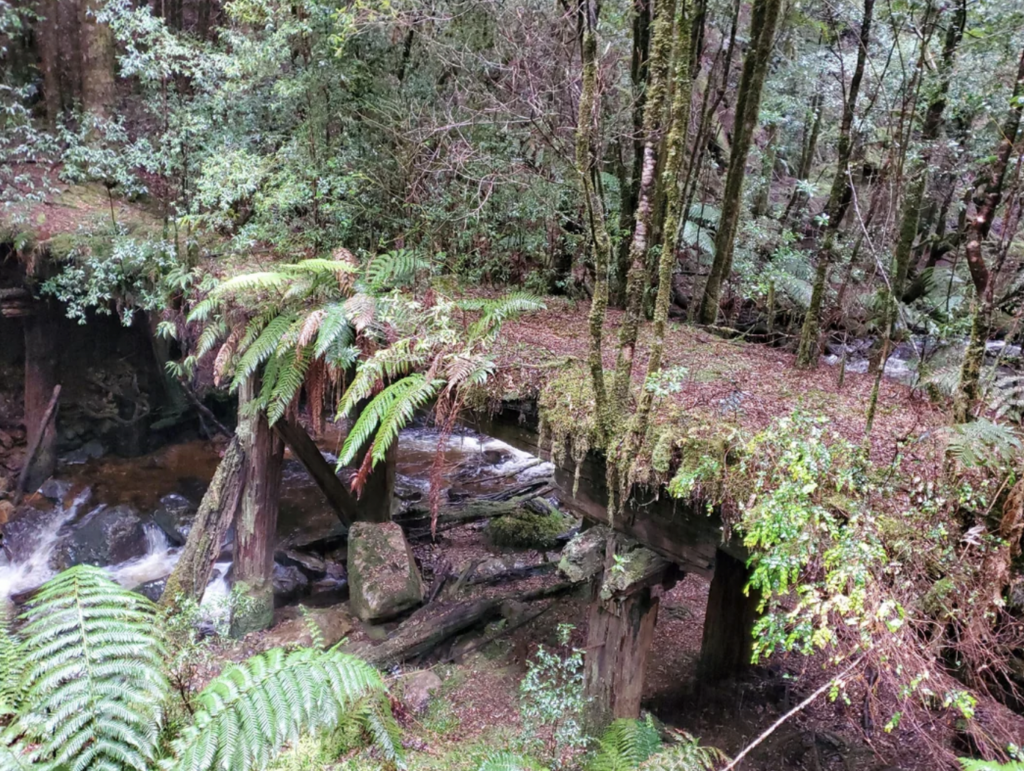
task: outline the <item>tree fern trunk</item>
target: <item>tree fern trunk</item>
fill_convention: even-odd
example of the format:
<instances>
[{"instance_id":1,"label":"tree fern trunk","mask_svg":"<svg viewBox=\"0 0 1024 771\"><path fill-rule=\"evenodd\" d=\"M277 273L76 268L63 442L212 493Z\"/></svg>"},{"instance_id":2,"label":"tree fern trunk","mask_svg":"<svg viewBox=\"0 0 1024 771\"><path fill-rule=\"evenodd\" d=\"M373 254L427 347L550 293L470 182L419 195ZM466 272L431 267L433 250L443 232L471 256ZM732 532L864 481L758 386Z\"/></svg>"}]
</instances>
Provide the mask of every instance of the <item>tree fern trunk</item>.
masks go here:
<instances>
[{"instance_id":1,"label":"tree fern trunk","mask_svg":"<svg viewBox=\"0 0 1024 771\"><path fill-rule=\"evenodd\" d=\"M246 480L235 522L234 564L233 568L234 586L245 598L232 612L231 632L234 637L241 637L252 631L269 628L272 623L274 603L272 582L283 452L283 442L277 433L272 430L264 413L246 415L246 408L256 395L256 378L246 379L239 389L239 416L237 436L246 458Z\"/></svg>"}]
</instances>

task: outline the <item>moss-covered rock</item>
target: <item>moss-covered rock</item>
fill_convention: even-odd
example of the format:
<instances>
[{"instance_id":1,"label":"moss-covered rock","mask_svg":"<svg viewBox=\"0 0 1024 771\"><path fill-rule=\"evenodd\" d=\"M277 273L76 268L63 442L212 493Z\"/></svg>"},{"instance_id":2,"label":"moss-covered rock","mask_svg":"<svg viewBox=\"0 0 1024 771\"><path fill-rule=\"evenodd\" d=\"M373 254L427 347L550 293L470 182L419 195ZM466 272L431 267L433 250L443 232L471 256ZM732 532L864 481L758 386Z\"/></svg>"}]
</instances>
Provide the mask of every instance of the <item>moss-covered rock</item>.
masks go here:
<instances>
[{"instance_id":1,"label":"moss-covered rock","mask_svg":"<svg viewBox=\"0 0 1024 771\"><path fill-rule=\"evenodd\" d=\"M376 523L356 522L349 531L348 566L352 612L364 621L388 618L421 603L424 596L424 586L411 550L399 525L395 523Z\"/></svg>"},{"instance_id":2,"label":"moss-covered rock","mask_svg":"<svg viewBox=\"0 0 1024 771\"><path fill-rule=\"evenodd\" d=\"M572 519L555 510L545 514L536 513L525 509L517 513L500 517L491 521L487 531L494 546L517 548L548 549L557 545L559 537L572 528L573 524Z\"/></svg>"}]
</instances>

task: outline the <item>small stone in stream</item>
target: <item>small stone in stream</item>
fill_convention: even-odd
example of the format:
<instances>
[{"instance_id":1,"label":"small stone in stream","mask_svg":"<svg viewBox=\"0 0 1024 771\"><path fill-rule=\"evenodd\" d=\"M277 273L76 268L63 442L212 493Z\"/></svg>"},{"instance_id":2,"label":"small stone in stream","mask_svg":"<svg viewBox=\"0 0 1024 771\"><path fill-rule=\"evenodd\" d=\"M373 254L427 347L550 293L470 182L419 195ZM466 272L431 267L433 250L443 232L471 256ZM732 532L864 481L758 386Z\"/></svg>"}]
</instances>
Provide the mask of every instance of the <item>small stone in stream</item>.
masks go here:
<instances>
[{"instance_id":1,"label":"small stone in stream","mask_svg":"<svg viewBox=\"0 0 1024 771\"><path fill-rule=\"evenodd\" d=\"M75 525L71 531L61 539L50 562L56 570L63 570L78 564L88 564L98 566L116 565L145 555L148 549L148 541L143 523L136 511L129 506L124 505L111 508L100 508Z\"/></svg>"},{"instance_id":2,"label":"small stone in stream","mask_svg":"<svg viewBox=\"0 0 1024 771\"><path fill-rule=\"evenodd\" d=\"M184 545L195 518L196 509L190 500L183 496L175 493L171 493L161 498L158 507L153 513L152 517L154 522L167 536L172 543L177 546Z\"/></svg>"},{"instance_id":3,"label":"small stone in stream","mask_svg":"<svg viewBox=\"0 0 1024 771\"><path fill-rule=\"evenodd\" d=\"M498 465L510 459L512 455L508 452L503 450L493 449L483 450L483 457L486 463L490 465Z\"/></svg>"},{"instance_id":4,"label":"small stone in stream","mask_svg":"<svg viewBox=\"0 0 1024 771\"><path fill-rule=\"evenodd\" d=\"M424 670L411 673L403 678L402 700L407 709L414 714L419 715L424 713L434 697L442 687L442 682L439 676L430 670Z\"/></svg>"},{"instance_id":5,"label":"small stone in stream","mask_svg":"<svg viewBox=\"0 0 1024 771\"><path fill-rule=\"evenodd\" d=\"M347 563L352 609L359 618L365 621L389 618L421 603L424 597L424 586L412 552L399 525L393 522L383 523L355 522L349 531L349 546Z\"/></svg>"},{"instance_id":6,"label":"small stone in stream","mask_svg":"<svg viewBox=\"0 0 1024 771\"><path fill-rule=\"evenodd\" d=\"M53 501L59 503L63 501L72 488L72 482L67 480L61 480L51 477L44 482L38 489L40 495Z\"/></svg>"},{"instance_id":7,"label":"small stone in stream","mask_svg":"<svg viewBox=\"0 0 1024 771\"><path fill-rule=\"evenodd\" d=\"M144 596L148 599L154 602L158 602L162 594L167 581L167 576L161 578L146 582L135 587L131 590Z\"/></svg>"},{"instance_id":8,"label":"small stone in stream","mask_svg":"<svg viewBox=\"0 0 1024 771\"><path fill-rule=\"evenodd\" d=\"M80 447L62 456L59 460L66 465L76 465L83 464L92 459L97 459L106 454L106 449L102 443L98 440L92 439Z\"/></svg>"}]
</instances>

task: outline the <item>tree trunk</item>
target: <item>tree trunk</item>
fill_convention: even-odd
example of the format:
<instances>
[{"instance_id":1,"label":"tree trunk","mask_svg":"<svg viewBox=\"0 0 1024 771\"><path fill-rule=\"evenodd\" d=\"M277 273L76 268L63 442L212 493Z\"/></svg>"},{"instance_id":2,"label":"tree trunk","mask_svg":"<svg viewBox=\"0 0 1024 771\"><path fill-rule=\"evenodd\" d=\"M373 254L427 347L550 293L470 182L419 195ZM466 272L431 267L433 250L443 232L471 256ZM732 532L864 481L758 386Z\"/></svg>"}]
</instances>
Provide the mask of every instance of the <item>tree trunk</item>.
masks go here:
<instances>
[{"instance_id":1,"label":"tree trunk","mask_svg":"<svg viewBox=\"0 0 1024 771\"><path fill-rule=\"evenodd\" d=\"M60 116L62 104L58 34L58 5L56 0L42 0L40 7L41 17L37 25L39 44L40 69L43 77L43 94L47 123L51 131L55 130Z\"/></svg>"},{"instance_id":2,"label":"tree trunk","mask_svg":"<svg viewBox=\"0 0 1024 771\"><path fill-rule=\"evenodd\" d=\"M37 303L33 313L25 318L25 375L24 420L29 446L39 443L34 460L27 460L31 466L23 475L25 480L24 487L25 491L34 491L53 473L56 466L56 419L42 422L57 382L57 336L50 312L45 303Z\"/></svg>"},{"instance_id":3,"label":"tree trunk","mask_svg":"<svg viewBox=\"0 0 1024 771\"><path fill-rule=\"evenodd\" d=\"M821 307L835 245L835 239L852 197L852 182L849 175L849 163L852 150L852 131L859 91L867 58L873 12L874 0L864 0L862 21L859 38L857 59L844 106L838 145L837 167L825 213L827 217L822 246L818 254L818 261L811 299L802 328L796 363L799 368L817 367L819 356L819 331Z\"/></svg>"},{"instance_id":4,"label":"tree trunk","mask_svg":"<svg viewBox=\"0 0 1024 771\"><path fill-rule=\"evenodd\" d=\"M209 581L213 565L221 549L224 539L239 506L246 479L246 457L237 436L232 438L205 493L178 561L168 579L160 601L161 606L172 608L182 600L200 600Z\"/></svg>"},{"instance_id":5,"label":"tree trunk","mask_svg":"<svg viewBox=\"0 0 1024 771\"><path fill-rule=\"evenodd\" d=\"M644 153L643 120L649 67L651 4L648 0L633 0L633 40L630 70L633 98L631 147L632 151L631 174L627 185L620 186L620 201L619 228L621 233L626 233L634 222L641 180ZM624 305L630 253L630 239L623 237L618 246L613 287L611 292L613 305Z\"/></svg>"},{"instance_id":6,"label":"tree trunk","mask_svg":"<svg viewBox=\"0 0 1024 771\"><path fill-rule=\"evenodd\" d=\"M104 119L112 118L116 97L114 74L114 41L113 34L109 26L97 20L96 14L102 10L103 4L100 0L79 0L81 48L82 106L86 112Z\"/></svg>"},{"instance_id":7,"label":"tree trunk","mask_svg":"<svg viewBox=\"0 0 1024 771\"><path fill-rule=\"evenodd\" d=\"M983 256L983 243L989 234L998 208L1002 201L1004 182L1020 127L1024 92L1024 52L1022 52L1009 110L1001 128L999 145L987 173L979 174L979 182L974 199L975 215L967 219L964 237L968 266L976 294L976 307L970 343L962 365L959 388L954 401L954 420L964 422L971 418L980 393L980 372L993 304L994 280Z\"/></svg>"},{"instance_id":8,"label":"tree trunk","mask_svg":"<svg viewBox=\"0 0 1024 771\"><path fill-rule=\"evenodd\" d=\"M360 495L357 508L358 513L357 520L365 522L390 522L392 517L398 445L398 441L393 441L389 447L385 456L383 464L378 464L369 475Z\"/></svg>"},{"instance_id":9,"label":"tree trunk","mask_svg":"<svg viewBox=\"0 0 1024 771\"><path fill-rule=\"evenodd\" d=\"M758 119L762 94L781 6L781 0L755 0L751 18L752 45L745 58L735 112L736 117L721 216L716 234L714 260L703 292L698 318L702 324L714 324L717 319L722 285L731 272L735 238L742 201L742 189L747 158Z\"/></svg>"},{"instance_id":10,"label":"tree trunk","mask_svg":"<svg viewBox=\"0 0 1024 771\"><path fill-rule=\"evenodd\" d=\"M675 0L656 0L654 26L649 67L649 79L643 120L644 153L632 241L630 248L630 265L627 283L625 316L620 328L618 353L610 406L615 417L625 414L630 389L633 363L647 276L647 255L652 217L658 149L662 134L662 116L668 91L669 72L672 56Z\"/></svg>"},{"instance_id":11,"label":"tree trunk","mask_svg":"<svg viewBox=\"0 0 1024 771\"><path fill-rule=\"evenodd\" d=\"M250 632L269 628L273 620L274 599L273 592L273 571L283 451L283 441L270 427L266 416L262 411L254 415L245 414L247 406L255 397L257 389L256 377L250 377L239 388L239 416L237 436L246 458L245 482L235 523L233 583L244 599L232 612L231 635L239 638Z\"/></svg>"},{"instance_id":12,"label":"tree trunk","mask_svg":"<svg viewBox=\"0 0 1024 771\"><path fill-rule=\"evenodd\" d=\"M822 103L821 86L819 81L819 88L812 98L811 104L805 119L805 126L810 125L810 129L805 136L796 176L797 183L781 219L784 226L789 224L792 217L800 212L808 199L808 195L803 184L809 178L821 128L823 111Z\"/></svg>"},{"instance_id":13,"label":"tree trunk","mask_svg":"<svg viewBox=\"0 0 1024 771\"><path fill-rule=\"evenodd\" d=\"M611 252L611 244L607 229L602 201L596 192L593 180L593 139L595 118L600 115L597 85L597 4L592 0L583 0L578 7L581 43L582 80L576 132L575 158L586 205L594 252L595 282L588 319L590 338L588 361L594 394L597 423L603 441L608 436L610 420L605 383L602 351L603 341L603 328L608 301L608 275Z\"/></svg>"}]
</instances>

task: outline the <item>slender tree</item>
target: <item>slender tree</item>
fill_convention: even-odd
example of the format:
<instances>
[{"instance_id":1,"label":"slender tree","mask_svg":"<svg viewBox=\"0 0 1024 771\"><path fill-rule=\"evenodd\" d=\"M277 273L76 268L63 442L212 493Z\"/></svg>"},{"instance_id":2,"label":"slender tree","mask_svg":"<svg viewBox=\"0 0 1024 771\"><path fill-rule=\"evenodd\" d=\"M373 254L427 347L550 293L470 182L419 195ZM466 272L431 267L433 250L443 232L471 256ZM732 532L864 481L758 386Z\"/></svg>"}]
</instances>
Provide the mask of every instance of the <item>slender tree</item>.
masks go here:
<instances>
[{"instance_id":1,"label":"slender tree","mask_svg":"<svg viewBox=\"0 0 1024 771\"><path fill-rule=\"evenodd\" d=\"M983 245L991 230L996 212L1002 201L1006 176L1020 129L1022 111L1024 106L1024 53L1022 51L1008 112L1001 127L999 144L988 168L979 175L973 199L975 214L967 219L963 239L968 266L975 292L975 304L971 335L961 368L960 381L954 403L954 418L958 423L970 420L980 395L980 376L993 308L994 278L984 258Z\"/></svg>"},{"instance_id":2,"label":"slender tree","mask_svg":"<svg viewBox=\"0 0 1024 771\"><path fill-rule=\"evenodd\" d=\"M851 79L844 106L838 142L837 167L825 212L826 220L810 302L804 319L796 361L796 367L809 368L816 366L819 358L819 333L820 315L829 269L834 258L835 242L840 226L852 198L852 183L849 172L849 165L852 152L852 132L857 100L868 55L874 0L864 0L856 63Z\"/></svg>"},{"instance_id":3,"label":"slender tree","mask_svg":"<svg viewBox=\"0 0 1024 771\"><path fill-rule=\"evenodd\" d=\"M722 285L732 269L735 236L738 227L746 162L759 114L763 87L773 46L782 0L755 0L751 21L752 43L744 61L735 111L736 119L720 219L715 241L715 256L703 293L698 318L702 324L714 324L717 318Z\"/></svg>"},{"instance_id":4,"label":"slender tree","mask_svg":"<svg viewBox=\"0 0 1024 771\"><path fill-rule=\"evenodd\" d=\"M657 162L663 131L663 114L669 86L669 71L672 55L675 0L656 0L649 69L649 79L643 121L644 155L630 254L630 266L627 284L625 317L620 328L618 353L610 405L614 417L624 414L631 384L632 368L642 309L644 289L647 282L647 257L654 204Z\"/></svg>"},{"instance_id":5,"label":"slender tree","mask_svg":"<svg viewBox=\"0 0 1024 771\"><path fill-rule=\"evenodd\" d=\"M89 113L101 118L111 118L116 98L114 75L114 39L112 31L106 23L100 22L97 16L104 6L101 0L80 0L79 11L81 50L82 107Z\"/></svg>"}]
</instances>

